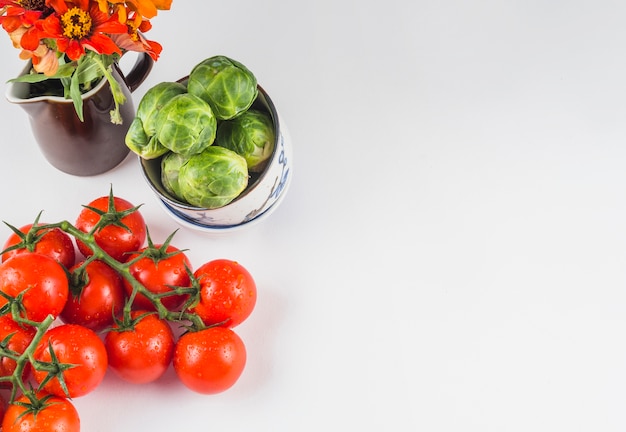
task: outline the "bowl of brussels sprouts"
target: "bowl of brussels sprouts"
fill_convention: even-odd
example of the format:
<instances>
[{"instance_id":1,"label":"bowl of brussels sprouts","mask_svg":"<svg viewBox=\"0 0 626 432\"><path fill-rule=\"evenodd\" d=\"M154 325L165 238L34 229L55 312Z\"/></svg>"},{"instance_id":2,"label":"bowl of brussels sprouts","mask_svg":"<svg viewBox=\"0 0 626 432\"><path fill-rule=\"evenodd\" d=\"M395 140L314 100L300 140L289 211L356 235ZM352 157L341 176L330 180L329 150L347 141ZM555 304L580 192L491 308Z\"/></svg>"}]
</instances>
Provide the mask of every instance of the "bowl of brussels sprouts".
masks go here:
<instances>
[{"instance_id":1,"label":"bowl of brussels sprouts","mask_svg":"<svg viewBox=\"0 0 626 432\"><path fill-rule=\"evenodd\" d=\"M257 82L256 78L243 64L224 56L214 56L194 66L189 75L177 81L159 83L147 91L138 105L136 116L126 136L126 144L139 158L143 176L166 212L182 225L209 232L225 232L247 227L266 218L277 207L284 197L292 176L292 150L290 138L275 106L268 94Z\"/></svg>"}]
</instances>

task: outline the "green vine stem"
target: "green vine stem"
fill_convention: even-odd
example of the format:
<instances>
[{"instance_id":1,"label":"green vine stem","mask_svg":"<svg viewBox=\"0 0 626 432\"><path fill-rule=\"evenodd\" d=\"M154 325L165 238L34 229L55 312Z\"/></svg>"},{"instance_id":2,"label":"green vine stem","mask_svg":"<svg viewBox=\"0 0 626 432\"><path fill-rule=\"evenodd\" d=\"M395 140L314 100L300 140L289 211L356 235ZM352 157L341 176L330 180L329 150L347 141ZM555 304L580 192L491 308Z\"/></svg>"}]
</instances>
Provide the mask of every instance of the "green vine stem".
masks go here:
<instances>
[{"instance_id":1,"label":"green vine stem","mask_svg":"<svg viewBox=\"0 0 626 432\"><path fill-rule=\"evenodd\" d=\"M126 97L122 91L119 83L113 76L111 70L112 66L105 61L105 55L93 55L95 63L99 66L103 75L107 80L110 86L115 105L114 109L110 111L111 121L114 124L122 124L123 122L120 112L120 106L126 102Z\"/></svg>"},{"instance_id":2,"label":"green vine stem","mask_svg":"<svg viewBox=\"0 0 626 432\"><path fill-rule=\"evenodd\" d=\"M36 348L46 332L55 319L51 314L41 322L35 325L37 330L34 337L29 345L20 356L14 356L4 351L1 355L11 357L16 363L16 367L12 375L0 377L0 382L7 382L11 384L11 390L10 401L14 401L19 391L28 396L33 404L37 404L37 399L34 393L27 388L22 378L26 367L30 363L35 363L33 356ZM19 319L18 321L21 325L26 320Z\"/></svg>"},{"instance_id":3,"label":"green vine stem","mask_svg":"<svg viewBox=\"0 0 626 432\"><path fill-rule=\"evenodd\" d=\"M132 319L131 314L133 301L138 294L142 294L154 305L155 313L162 319L172 323L177 323L191 331L195 331L207 328L199 316L187 310L199 300L200 285L190 269L187 269L191 282L190 287L172 287L167 293L155 294L146 288L131 275L130 265L153 252L150 247L131 261L121 262L115 259L99 246L95 240L94 235L97 230L115 221L119 222L122 216L139 209L135 208L121 212L111 209L103 213L97 225L89 232L83 232L66 220L55 223L38 224L40 213L30 230L22 239L23 247L27 241L37 241L42 235L35 235L50 229L58 228L88 246L93 253L82 265L83 270L88 262L100 260L112 268L131 285L132 290L125 302L121 318L115 318L122 329L132 328L137 321ZM39 370L59 370L69 365L55 363L46 365L33 359L35 348L55 319L51 314L41 322L34 322L25 318L21 313L20 297L8 299L11 306L2 312L10 315L18 324L32 327L36 329L35 337L21 355L4 348L4 344L0 349L0 357L7 357L16 361L16 367L12 375L0 377L0 381L11 384L10 402L14 402L19 392L26 395L33 406L40 406L43 402L37 395L37 391L27 387L23 379L24 370L28 364ZM163 297L171 295L184 295L189 297L179 311L172 311L166 308L161 301ZM2 254L17 247L13 246L0 252ZM175 233L171 234L167 241L168 243ZM148 246L153 246L150 240Z\"/></svg>"},{"instance_id":4,"label":"green vine stem","mask_svg":"<svg viewBox=\"0 0 626 432\"><path fill-rule=\"evenodd\" d=\"M133 277L130 271L130 267L133 262L145 256L145 252L134 260L127 262L121 262L112 257L98 245L94 239L93 234L99 227L98 223L91 232L86 233L78 229L68 221L63 221L55 224L39 225L38 229L54 228L56 227L69 234L86 245L93 251L93 255L89 259L103 261L111 267L127 281L132 285L132 291L124 306L123 313L123 322L131 322L131 309L133 301L137 294L142 294L151 301L155 308L159 318L172 322L181 322L188 321L192 323L192 327L199 330L205 327L201 319L195 314L185 312L184 308L180 311L171 311L164 306L160 299L165 295L159 295L152 292L146 288ZM193 298L197 296L199 292L198 284L191 273L192 287L173 287L166 295L189 295ZM100 221L108 219L103 216Z\"/></svg>"}]
</instances>

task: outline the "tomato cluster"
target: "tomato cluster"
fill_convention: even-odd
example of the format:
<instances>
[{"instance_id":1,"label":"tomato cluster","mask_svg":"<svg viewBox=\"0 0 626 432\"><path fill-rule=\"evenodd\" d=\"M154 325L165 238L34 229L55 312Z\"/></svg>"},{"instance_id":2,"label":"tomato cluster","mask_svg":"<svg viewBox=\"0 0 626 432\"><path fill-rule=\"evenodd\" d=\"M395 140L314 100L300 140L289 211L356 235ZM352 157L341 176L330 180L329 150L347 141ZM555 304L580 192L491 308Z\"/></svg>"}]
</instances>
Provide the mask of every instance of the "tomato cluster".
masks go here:
<instances>
[{"instance_id":1,"label":"tomato cluster","mask_svg":"<svg viewBox=\"0 0 626 432\"><path fill-rule=\"evenodd\" d=\"M41 223L38 219L20 228L8 225L13 231L0 254L0 386L11 392L2 423L2 431L78 431L80 422L70 399L89 394L99 386L108 368L125 381L138 384L156 381L171 365L182 383L195 392L213 394L227 390L238 380L246 364L246 347L233 328L250 316L256 302L257 293L255 282L250 273L236 261L219 259L206 262L194 270L185 252L172 244L174 233L161 243L153 243L139 207L111 193L95 199L80 211L75 222Z\"/></svg>"}]
</instances>

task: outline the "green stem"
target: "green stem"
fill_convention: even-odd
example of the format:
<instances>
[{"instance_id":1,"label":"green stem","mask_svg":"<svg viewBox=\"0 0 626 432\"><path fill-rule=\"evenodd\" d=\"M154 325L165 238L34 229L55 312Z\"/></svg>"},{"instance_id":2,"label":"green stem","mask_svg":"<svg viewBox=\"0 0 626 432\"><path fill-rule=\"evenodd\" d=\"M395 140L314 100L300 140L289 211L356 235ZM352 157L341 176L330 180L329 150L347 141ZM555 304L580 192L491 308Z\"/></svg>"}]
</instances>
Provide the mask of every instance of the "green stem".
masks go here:
<instances>
[{"instance_id":1,"label":"green stem","mask_svg":"<svg viewBox=\"0 0 626 432\"><path fill-rule=\"evenodd\" d=\"M18 390L25 394L30 395L27 397L31 398L31 402L36 402L36 400L32 400L32 397L23 380L24 369L29 362L34 364L34 351L41 340L43 336L55 319L53 315L49 315L41 323L37 323L36 327L37 329L35 336L27 348L16 360L16 368L13 373L7 380L12 384L10 401L14 401L17 395Z\"/></svg>"},{"instance_id":2,"label":"green stem","mask_svg":"<svg viewBox=\"0 0 626 432\"><path fill-rule=\"evenodd\" d=\"M111 267L127 281L131 285L132 289L131 293L125 303L123 310L123 322L130 323L131 319L132 304L135 298L138 294L142 294L153 304L159 317L171 322L180 322L187 321L191 322L194 328L201 329L205 327L202 321L196 314L185 312L179 312L171 311L164 306L160 299L162 296L154 293L143 286L130 272L130 262L121 262L112 257L99 246L94 239L93 234L83 232L67 221L63 221L59 223L46 225L46 227L57 227L69 234L89 247L93 252L92 258L103 261ZM172 290L171 295L182 295L186 294L193 295L198 291L196 289L186 288Z\"/></svg>"},{"instance_id":3,"label":"green stem","mask_svg":"<svg viewBox=\"0 0 626 432\"><path fill-rule=\"evenodd\" d=\"M101 69L104 76L109 83L115 104L115 109L110 112L111 118L111 122L115 124L122 124L123 122L120 111L120 105L123 105L126 101L126 97L122 91L121 87L117 80L113 76L111 70L111 66L106 65L103 60L101 55L96 55L94 59L96 63Z\"/></svg>"}]
</instances>

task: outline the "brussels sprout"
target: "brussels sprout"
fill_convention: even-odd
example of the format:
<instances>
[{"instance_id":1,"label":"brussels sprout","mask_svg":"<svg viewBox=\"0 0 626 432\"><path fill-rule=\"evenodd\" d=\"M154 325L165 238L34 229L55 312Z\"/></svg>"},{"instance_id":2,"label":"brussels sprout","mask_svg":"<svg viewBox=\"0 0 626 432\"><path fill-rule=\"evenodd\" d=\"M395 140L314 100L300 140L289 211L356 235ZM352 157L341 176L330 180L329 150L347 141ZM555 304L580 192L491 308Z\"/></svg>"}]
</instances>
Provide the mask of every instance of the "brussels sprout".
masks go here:
<instances>
[{"instance_id":1,"label":"brussels sprout","mask_svg":"<svg viewBox=\"0 0 626 432\"><path fill-rule=\"evenodd\" d=\"M156 136L156 118L163 105L175 96L186 92L186 87L180 83L172 82L162 82L149 89L141 100L137 109L137 113L130 126L125 138L125 143L132 151L145 159L153 159L166 153L169 150L161 144Z\"/></svg>"},{"instance_id":2,"label":"brussels sprout","mask_svg":"<svg viewBox=\"0 0 626 432\"><path fill-rule=\"evenodd\" d=\"M198 97L186 93L175 96L166 103L156 117L157 128L156 133L157 138L164 147L183 156L190 156L201 152L215 141L217 126L217 121L209 105Z\"/></svg>"},{"instance_id":3,"label":"brussels sprout","mask_svg":"<svg viewBox=\"0 0 626 432\"><path fill-rule=\"evenodd\" d=\"M224 206L233 200L248 186L248 175L247 166L244 158L231 150L216 146L210 146L202 152L193 156L180 168L178 182L184 200L194 206L206 208L216 208Z\"/></svg>"},{"instance_id":4,"label":"brussels sprout","mask_svg":"<svg viewBox=\"0 0 626 432\"><path fill-rule=\"evenodd\" d=\"M173 152L169 152L161 159L161 182L166 191L179 200L184 200L179 184L179 171L182 166L189 158Z\"/></svg>"},{"instance_id":5,"label":"brussels sprout","mask_svg":"<svg viewBox=\"0 0 626 432\"><path fill-rule=\"evenodd\" d=\"M220 120L230 119L235 117L249 108L257 97L257 81L254 75L242 64L225 56L215 56L205 60L194 67L191 72L187 84L188 92L205 100L212 108L216 117Z\"/></svg>"},{"instance_id":6,"label":"brussels sprout","mask_svg":"<svg viewBox=\"0 0 626 432\"><path fill-rule=\"evenodd\" d=\"M248 170L252 172L258 172L262 171L272 153L274 148L275 136L273 124L269 115L264 112L253 109L250 109L234 119L222 122L218 129L215 143L220 146L233 150L245 158L248 166Z\"/></svg>"}]
</instances>

